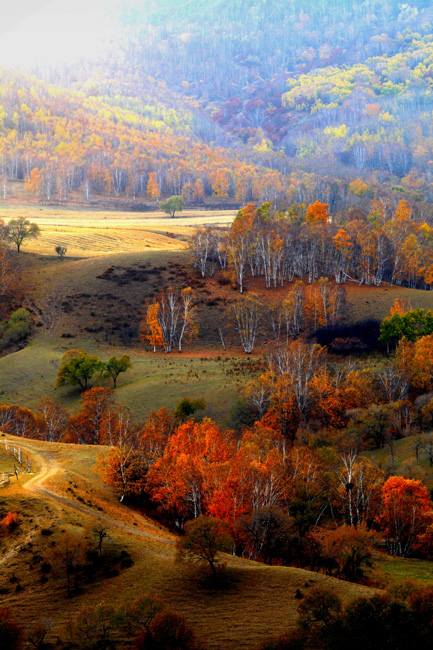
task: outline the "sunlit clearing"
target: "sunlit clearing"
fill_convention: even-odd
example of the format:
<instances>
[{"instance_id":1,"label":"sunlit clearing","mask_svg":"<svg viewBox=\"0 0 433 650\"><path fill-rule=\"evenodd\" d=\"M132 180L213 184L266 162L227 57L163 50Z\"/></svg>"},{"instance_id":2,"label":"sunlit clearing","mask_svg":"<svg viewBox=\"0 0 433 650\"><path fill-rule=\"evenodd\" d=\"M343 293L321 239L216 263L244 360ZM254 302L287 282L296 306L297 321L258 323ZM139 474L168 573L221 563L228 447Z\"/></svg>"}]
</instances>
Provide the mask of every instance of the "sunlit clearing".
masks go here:
<instances>
[{"instance_id":1,"label":"sunlit clearing","mask_svg":"<svg viewBox=\"0 0 433 650\"><path fill-rule=\"evenodd\" d=\"M51 2L42 0L21 0L8 9L2 9L1 14L0 41L0 65L27 68L37 65L56 65L73 62L79 59L92 59L103 54L109 40L114 34L114 28L108 14L120 2L116 0L55 0Z\"/></svg>"}]
</instances>

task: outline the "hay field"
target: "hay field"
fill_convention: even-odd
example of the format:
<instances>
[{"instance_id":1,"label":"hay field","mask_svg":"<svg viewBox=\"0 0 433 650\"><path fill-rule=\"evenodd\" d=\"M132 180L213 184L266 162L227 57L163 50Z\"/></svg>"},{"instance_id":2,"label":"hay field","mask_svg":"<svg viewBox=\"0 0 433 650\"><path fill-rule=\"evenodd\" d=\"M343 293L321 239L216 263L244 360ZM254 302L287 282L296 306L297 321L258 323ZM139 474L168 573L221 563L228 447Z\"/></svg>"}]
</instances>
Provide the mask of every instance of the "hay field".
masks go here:
<instances>
[{"instance_id":1,"label":"hay field","mask_svg":"<svg viewBox=\"0 0 433 650\"><path fill-rule=\"evenodd\" d=\"M24 242L23 247L24 251L47 255L55 255L55 245L67 246L67 257L75 257L79 258L105 255L113 253L128 253L161 250L172 251L184 249L193 228L206 225L229 225L235 217L235 211L220 211L186 210L172 218L162 212L147 212L141 213L131 212L93 211L54 208L48 207L26 207L6 206L1 209L0 217L7 221L22 216L38 224L41 230L41 236L37 239Z\"/></svg>"}]
</instances>

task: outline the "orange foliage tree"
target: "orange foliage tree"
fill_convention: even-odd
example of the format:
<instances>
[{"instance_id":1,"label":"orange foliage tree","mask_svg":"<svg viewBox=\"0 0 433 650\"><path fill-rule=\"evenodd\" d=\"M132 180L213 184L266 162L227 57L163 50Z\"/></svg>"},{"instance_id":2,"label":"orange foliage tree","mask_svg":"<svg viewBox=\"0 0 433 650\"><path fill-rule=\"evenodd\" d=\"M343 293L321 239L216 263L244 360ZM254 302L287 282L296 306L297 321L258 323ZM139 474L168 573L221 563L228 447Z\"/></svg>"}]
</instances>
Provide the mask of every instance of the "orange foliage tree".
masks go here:
<instances>
[{"instance_id":1,"label":"orange foliage tree","mask_svg":"<svg viewBox=\"0 0 433 650\"><path fill-rule=\"evenodd\" d=\"M165 345L162 331L158 319L158 315L160 307L158 303L154 301L143 310L143 317L140 328L140 339L143 341L148 341L153 348L153 351L156 352L157 347Z\"/></svg>"},{"instance_id":2,"label":"orange foliage tree","mask_svg":"<svg viewBox=\"0 0 433 650\"><path fill-rule=\"evenodd\" d=\"M94 387L84 392L81 401L81 410L75 415L70 417L67 428L66 434L66 438L68 442L83 444L100 444L104 442L102 435L104 420L110 410L114 404L114 398L112 390L108 388Z\"/></svg>"},{"instance_id":3,"label":"orange foliage tree","mask_svg":"<svg viewBox=\"0 0 433 650\"><path fill-rule=\"evenodd\" d=\"M173 516L178 525L182 526L185 519L198 516L205 513L216 483L221 480L221 473L225 473L228 461L233 454L233 443L229 432L224 435L210 419L206 418L200 423L189 421L179 426L169 440L164 456L155 462L150 470L148 478L152 498L163 506L164 510Z\"/></svg>"},{"instance_id":4,"label":"orange foliage tree","mask_svg":"<svg viewBox=\"0 0 433 650\"><path fill-rule=\"evenodd\" d=\"M383 508L378 520L386 537L388 548L391 554L405 557L411 554L420 536L424 535L427 528L432 522L432 515L433 505L427 488L419 481L394 476L388 479L383 487L382 492Z\"/></svg>"},{"instance_id":5,"label":"orange foliage tree","mask_svg":"<svg viewBox=\"0 0 433 650\"><path fill-rule=\"evenodd\" d=\"M157 201L160 197L160 187L155 172L152 172L149 176L146 193L151 198Z\"/></svg>"}]
</instances>

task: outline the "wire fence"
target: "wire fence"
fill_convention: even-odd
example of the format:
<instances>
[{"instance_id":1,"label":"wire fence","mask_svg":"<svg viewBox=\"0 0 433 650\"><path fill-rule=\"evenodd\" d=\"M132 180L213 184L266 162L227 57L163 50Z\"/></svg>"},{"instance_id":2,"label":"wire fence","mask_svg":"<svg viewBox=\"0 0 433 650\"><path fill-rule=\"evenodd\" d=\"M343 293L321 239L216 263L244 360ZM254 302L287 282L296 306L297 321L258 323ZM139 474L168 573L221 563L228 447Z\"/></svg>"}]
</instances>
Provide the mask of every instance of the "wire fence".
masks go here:
<instances>
[{"instance_id":1,"label":"wire fence","mask_svg":"<svg viewBox=\"0 0 433 650\"><path fill-rule=\"evenodd\" d=\"M11 484L11 478L15 477L18 482L20 473L32 473L32 467L33 461L30 460L28 456L23 455L21 448L9 443L6 438L3 442L5 446L5 451L12 453L19 465L18 467L14 462L14 472L0 472L0 488Z\"/></svg>"}]
</instances>

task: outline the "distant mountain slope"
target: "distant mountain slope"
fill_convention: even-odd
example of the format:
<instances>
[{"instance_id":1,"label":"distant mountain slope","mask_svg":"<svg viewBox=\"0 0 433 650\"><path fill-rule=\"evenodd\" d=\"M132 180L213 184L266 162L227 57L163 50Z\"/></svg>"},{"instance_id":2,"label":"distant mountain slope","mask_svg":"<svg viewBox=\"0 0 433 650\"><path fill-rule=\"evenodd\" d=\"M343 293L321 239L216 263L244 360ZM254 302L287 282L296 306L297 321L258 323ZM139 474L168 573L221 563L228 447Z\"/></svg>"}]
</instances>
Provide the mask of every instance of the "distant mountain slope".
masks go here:
<instances>
[{"instance_id":1,"label":"distant mountain slope","mask_svg":"<svg viewBox=\"0 0 433 650\"><path fill-rule=\"evenodd\" d=\"M80 91L60 88L32 76L2 69L1 73L0 94L0 171L3 176L4 195L7 199L7 184L9 180L23 180L28 193L49 201L55 197L66 202L72 192L81 191L86 199L91 195L123 195L132 198L147 196L152 201L160 195L180 194L183 189L188 202L213 194L221 199L234 195L237 182L248 174L250 184L268 179L268 186L282 187L282 175L269 169L241 162L234 151L207 144L194 133L194 116L190 108L193 102L185 103L187 107L169 108L155 99L155 92L148 103L145 96L140 99L111 92L104 97L97 96L98 89L91 84Z\"/></svg>"},{"instance_id":2,"label":"distant mountain slope","mask_svg":"<svg viewBox=\"0 0 433 650\"><path fill-rule=\"evenodd\" d=\"M183 193L189 203L208 197L230 198L239 204L251 201L287 205L295 201L307 203L319 200L330 204L333 212L346 210L354 203L368 213L367 199L383 190L394 192L396 205L402 194L425 213L424 201L433 199L433 134L431 117L433 110L433 9L425 0L402 4L394 0L322 0L313 3L302 0L233 0L148 2L129 0L118 19L122 27L107 59L47 74L52 83L4 71L0 95L5 114L0 132L0 169L8 178L25 180L27 191L45 200L67 200L71 192L82 191L85 197L105 195L157 198L147 194L150 177L155 174L161 196ZM361 197L350 185L360 177L366 187Z\"/></svg>"},{"instance_id":3,"label":"distant mountain slope","mask_svg":"<svg viewBox=\"0 0 433 650\"><path fill-rule=\"evenodd\" d=\"M371 182L402 186L404 191L419 193L418 197L431 198L430 162L433 157L431 128L433 62L433 9L427 0L418 0L405 4L392 0L323 0L313 3L306 0L234 0L145 2L131 0L120 16L125 29L118 51L98 70L100 75L117 79L124 94L138 96L140 91L139 77L165 88L166 93L190 101L197 100L195 128L202 138L240 149L243 158L254 164L270 166L293 175L306 172L338 178L364 176Z\"/></svg>"}]
</instances>

